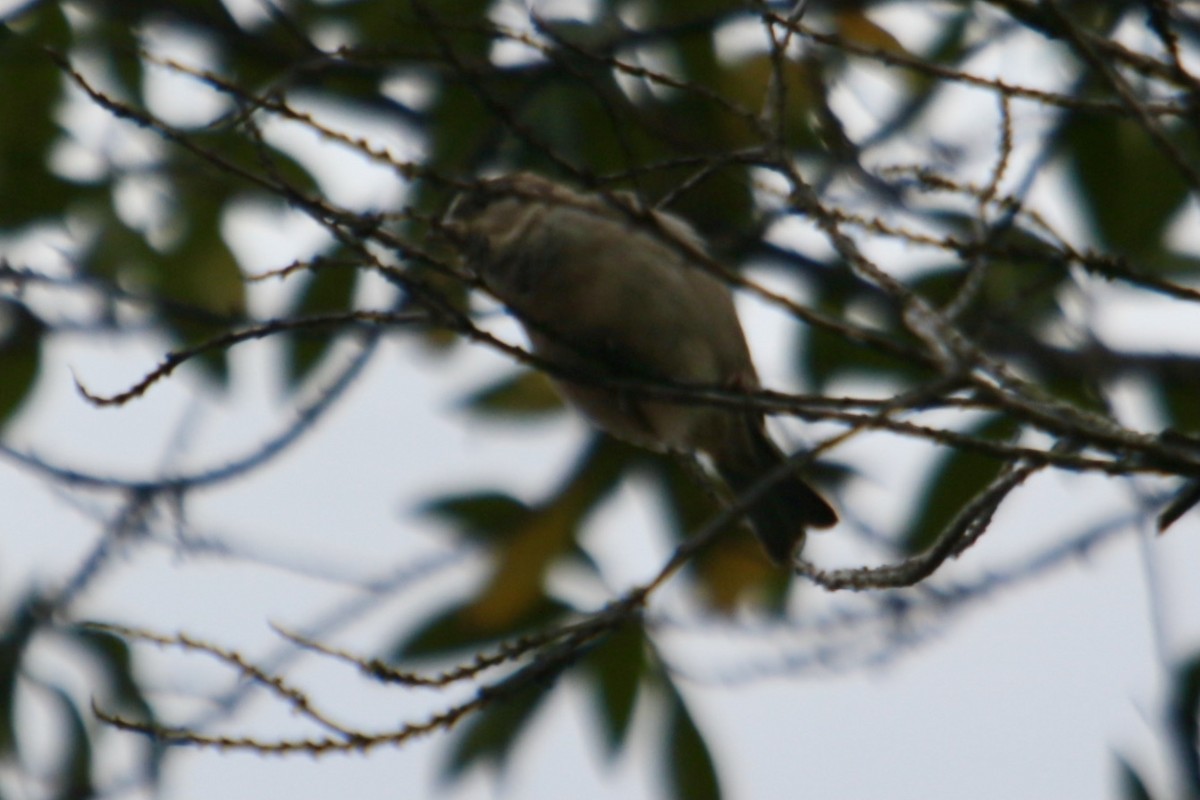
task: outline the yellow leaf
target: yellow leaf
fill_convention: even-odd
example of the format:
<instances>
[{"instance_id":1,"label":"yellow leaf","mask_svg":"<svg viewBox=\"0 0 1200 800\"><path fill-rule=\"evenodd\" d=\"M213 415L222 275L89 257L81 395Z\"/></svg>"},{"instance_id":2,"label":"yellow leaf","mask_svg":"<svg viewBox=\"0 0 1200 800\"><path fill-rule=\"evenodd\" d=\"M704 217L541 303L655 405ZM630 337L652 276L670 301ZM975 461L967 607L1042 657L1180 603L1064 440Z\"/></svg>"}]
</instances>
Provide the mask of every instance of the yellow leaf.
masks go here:
<instances>
[{"instance_id":1,"label":"yellow leaf","mask_svg":"<svg viewBox=\"0 0 1200 800\"><path fill-rule=\"evenodd\" d=\"M463 621L481 631L505 632L544 598L544 575L552 561L563 552L573 537L576 511L567 504L557 503L531 515L526 522L501 542L495 556L495 566L491 580L475 600L463 609Z\"/></svg>"},{"instance_id":2,"label":"yellow leaf","mask_svg":"<svg viewBox=\"0 0 1200 800\"><path fill-rule=\"evenodd\" d=\"M892 34L872 20L860 9L839 12L835 17L835 24L841 37L851 43L862 47L871 48L887 53L906 56L910 54Z\"/></svg>"}]
</instances>

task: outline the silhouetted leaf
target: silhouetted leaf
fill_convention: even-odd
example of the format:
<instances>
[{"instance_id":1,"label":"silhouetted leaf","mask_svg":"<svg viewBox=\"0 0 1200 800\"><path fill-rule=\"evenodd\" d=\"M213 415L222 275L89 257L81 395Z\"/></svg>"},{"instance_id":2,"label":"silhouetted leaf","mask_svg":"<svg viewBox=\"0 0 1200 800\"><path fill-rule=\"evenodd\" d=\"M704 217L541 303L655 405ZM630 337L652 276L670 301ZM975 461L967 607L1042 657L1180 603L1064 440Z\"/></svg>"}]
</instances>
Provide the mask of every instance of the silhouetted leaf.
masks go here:
<instances>
[{"instance_id":1,"label":"silhouetted leaf","mask_svg":"<svg viewBox=\"0 0 1200 800\"><path fill-rule=\"evenodd\" d=\"M21 303L0 298L0 377L0 424L0 431L15 413L36 383L40 363L42 336L45 330L44 324Z\"/></svg>"},{"instance_id":2,"label":"silhouetted leaf","mask_svg":"<svg viewBox=\"0 0 1200 800\"><path fill-rule=\"evenodd\" d=\"M292 313L298 317L328 313L351 311L357 276L356 270L339 265L314 270L301 291ZM315 329L293 332L286 337L285 377L288 385L294 389L300 385L328 352L337 339L336 332L329 329Z\"/></svg>"},{"instance_id":3,"label":"silhouetted leaf","mask_svg":"<svg viewBox=\"0 0 1200 800\"><path fill-rule=\"evenodd\" d=\"M817 326L799 326L797 334L802 340L798 351L801 355L800 372L806 383L820 391L836 378L851 376L876 379L894 377L908 384L929 376L929 369L919 361L890 354L876 347L855 342L836 332ZM916 341L908 332L898 327L895 308L877 295L864 295L864 287L842 274L829 276L819 288L817 308L825 314L835 318L846 318L853 307L857 316L870 318L874 321L871 327L874 332L884 334L898 343L913 345Z\"/></svg>"},{"instance_id":4,"label":"silhouetted leaf","mask_svg":"<svg viewBox=\"0 0 1200 800\"><path fill-rule=\"evenodd\" d=\"M536 682L528 682L513 692L493 701L480 712L470 717L462 726L462 731L456 739L444 771L446 777L457 777L477 764L501 767L517 743L520 734L549 695L549 686Z\"/></svg>"},{"instance_id":5,"label":"silhouetted leaf","mask_svg":"<svg viewBox=\"0 0 1200 800\"><path fill-rule=\"evenodd\" d=\"M768 560L750 530L744 524L737 524L700 552L689 563L687 569L696 579L703 598L714 609L724 613L732 613L743 600L754 599L775 610L781 610L790 580L790 572L779 569ZM700 531L723 508L715 496L716 486L702 483L702 476L681 466L675 459L660 458L654 460L657 476L669 501L668 507L676 535L681 540Z\"/></svg>"},{"instance_id":6,"label":"silhouetted leaf","mask_svg":"<svg viewBox=\"0 0 1200 800\"><path fill-rule=\"evenodd\" d=\"M563 408L563 402L545 373L535 370L521 370L505 377L481 389L475 391L465 399L464 405L475 412L502 417L526 417L541 416L547 413L559 411Z\"/></svg>"},{"instance_id":7,"label":"silhouetted leaf","mask_svg":"<svg viewBox=\"0 0 1200 800\"><path fill-rule=\"evenodd\" d=\"M1061 131L1061 142L1071 162L1080 189L1079 194L1099 233L1109 245L1128 255L1143 256L1162 252L1162 234L1190 190L1178 168L1149 137L1138 121L1113 115L1086 114L1075 112ZM1192 151L1195 146L1177 142L1183 152Z\"/></svg>"},{"instance_id":8,"label":"silhouetted leaf","mask_svg":"<svg viewBox=\"0 0 1200 800\"><path fill-rule=\"evenodd\" d=\"M916 516L902 543L905 553L919 553L928 548L966 503L995 479L1003 467L1002 461L972 450L950 450L928 474L923 495L916 508ZM993 416L984 422L973 426L965 432L969 435L993 441L1003 441L1011 438L1018 429L1017 423L1008 417Z\"/></svg>"},{"instance_id":9,"label":"silhouetted leaf","mask_svg":"<svg viewBox=\"0 0 1200 800\"><path fill-rule=\"evenodd\" d=\"M1200 796L1200 656L1196 656L1181 665L1175 672L1173 689L1168 710L1168 717L1173 738L1174 749L1191 795Z\"/></svg>"},{"instance_id":10,"label":"silhouetted leaf","mask_svg":"<svg viewBox=\"0 0 1200 800\"><path fill-rule=\"evenodd\" d=\"M593 678L595 688L593 694L603 724L610 757L615 756L625 742L641 685L648 667L645 632L640 623L631 621L620 627L592 649L581 663L581 667Z\"/></svg>"},{"instance_id":11,"label":"silhouetted leaf","mask_svg":"<svg viewBox=\"0 0 1200 800\"><path fill-rule=\"evenodd\" d=\"M97 697L106 703L113 699L124 714L146 721L154 720L153 712L134 671L133 657L128 644L125 640L109 632L88 627L78 627L70 630L74 642L85 649L98 665L101 676L107 685L108 693Z\"/></svg>"},{"instance_id":12,"label":"silhouetted leaf","mask_svg":"<svg viewBox=\"0 0 1200 800\"><path fill-rule=\"evenodd\" d=\"M16 745L16 735L15 720L19 674L27 645L36 629L36 618L34 612L35 598L26 598L26 600L0 630L0 758L6 758L14 753Z\"/></svg>"},{"instance_id":13,"label":"silhouetted leaf","mask_svg":"<svg viewBox=\"0 0 1200 800\"><path fill-rule=\"evenodd\" d=\"M536 602L525 607L523 615L506 619L503 627L485 627L474 615L474 607L470 604L461 604L432 618L392 648L389 658L394 662L415 658L423 658L456 654L477 649L481 646L544 628L563 618L573 609L557 601L543 596Z\"/></svg>"},{"instance_id":14,"label":"silhouetted leaf","mask_svg":"<svg viewBox=\"0 0 1200 800\"><path fill-rule=\"evenodd\" d=\"M692 718L682 697L674 686L668 683L666 745L665 761L668 771L668 784L672 796L678 800L719 800L721 793L714 763L704 738Z\"/></svg>"},{"instance_id":15,"label":"silhouetted leaf","mask_svg":"<svg viewBox=\"0 0 1200 800\"><path fill-rule=\"evenodd\" d=\"M92 746L85 721L70 695L58 687L49 687L57 698L66 721L62 734L61 744L65 747L65 761L57 775L57 785L52 796L57 800L83 800L94 796L95 788L92 781L92 765L93 757Z\"/></svg>"},{"instance_id":16,"label":"silhouetted leaf","mask_svg":"<svg viewBox=\"0 0 1200 800\"><path fill-rule=\"evenodd\" d=\"M1197 402L1197 388L1194 384L1182 382L1173 382L1164 380L1156 383L1153 387L1162 406L1170 421L1169 425L1182 431L1200 432L1200 402Z\"/></svg>"},{"instance_id":17,"label":"silhouetted leaf","mask_svg":"<svg viewBox=\"0 0 1200 800\"><path fill-rule=\"evenodd\" d=\"M1119 772L1119 797L1123 800L1153 800L1153 797L1139 774L1125 759L1117 757Z\"/></svg>"},{"instance_id":18,"label":"silhouetted leaf","mask_svg":"<svg viewBox=\"0 0 1200 800\"><path fill-rule=\"evenodd\" d=\"M167 297L197 309L201 314L180 312L167 315L168 324L184 343L193 344L207 339L227 329L229 319L243 316L245 306L245 284L238 264L221 236L220 221L225 199L198 186L180 193L180 198L185 201L186 233L178 244L154 262L152 278L155 287ZM193 362L205 368L209 376L224 385L228 377L225 351L208 351ZM203 314L212 314L211 321Z\"/></svg>"},{"instance_id":19,"label":"silhouetted leaf","mask_svg":"<svg viewBox=\"0 0 1200 800\"><path fill-rule=\"evenodd\" d=\"M509 495L497 492L482 492L447 496L430 501L421 508L423 512L446 520L452 523L464 534L481 541L486 541L507 535L532 513L532 509L521 501Z\"/></svg>"},{"instance_id":20,"label":"silhouetted leaf","mask_svg":"<svg viewBox=\"0 0 1200 800\"><path fill-rule=\"evenodd\" d=\"M42 48L49 45L63 53L69 45L69 29L59 3L30 4L24 13L0 27L0 96L3 100L3 111L0 115L0 203L0 231L19 227L44 217L54 218L64 214L72 197L73 185L49 169L49 150L61 134L54 112L61 100L62 85L59 73Z\"/></svg>"}]
</instances>

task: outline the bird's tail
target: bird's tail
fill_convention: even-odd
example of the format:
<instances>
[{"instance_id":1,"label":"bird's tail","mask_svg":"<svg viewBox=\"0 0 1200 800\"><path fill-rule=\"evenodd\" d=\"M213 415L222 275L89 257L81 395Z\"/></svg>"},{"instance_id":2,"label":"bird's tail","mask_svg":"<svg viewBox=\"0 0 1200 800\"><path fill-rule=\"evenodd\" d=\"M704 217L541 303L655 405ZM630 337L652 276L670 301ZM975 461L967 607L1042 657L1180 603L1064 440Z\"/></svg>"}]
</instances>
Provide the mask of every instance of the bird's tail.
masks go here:
<instances>
[{"instance_id":1,"label":"bird's tail","mask_svg":"<svg viewBox=\"0 0 1200 800\"><path fill-rule=\"evenodd\" d=\"M748 507L747 516L764 549L772 560L779 564L788 564L802 545L807 528L831 528L838 520L837 514L827 501L799 477L795 471L788 472L767 486L770 476L785 463L786 457L768 437L760 421L748 417L746 425L727 436L727 446L713 458L718 473L738 497L761 492L761 496Z\"/></svg>"}]
</instances>

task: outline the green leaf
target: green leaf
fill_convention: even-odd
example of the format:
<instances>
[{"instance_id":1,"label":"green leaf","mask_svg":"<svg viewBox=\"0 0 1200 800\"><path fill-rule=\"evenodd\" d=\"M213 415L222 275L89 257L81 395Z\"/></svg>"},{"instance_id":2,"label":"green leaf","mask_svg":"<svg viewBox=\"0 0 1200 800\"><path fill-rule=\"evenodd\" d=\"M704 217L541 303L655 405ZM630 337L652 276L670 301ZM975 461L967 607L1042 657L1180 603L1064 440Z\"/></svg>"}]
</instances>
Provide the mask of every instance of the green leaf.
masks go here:
<instances>
[{"instance_id":1,"label":"green leaf","mask_svg":"<svg viewBox=\"0 0 1200 800\"><path fill-rule=\"evenodd\" d=\"M1149 256L1161 253L1163 233L1189 192L1188 184L1177 168L1135 121L1120 116L1076 113L1071 116L1061 132L1060 142L1071 162L1081 198L1098 232L1111 247L1131 256ZM1194 145L1176 138L1175 145L1184 153L1194 151Z\"/></svg>"},{"instance_id":2,"label":"green leaf","mask_svg":"<svg viewBox=\"0 0 1200 800\"><path fill-rule=\"evenodd\" d=\"M520 734L527 726L550 693L550 687L541 681L525 680L519 688L496 699L465 722L444 769L445 778L457 778L474 765L502 766L518 741Z\"/></svg>"},{"instance_id":3,"label":"green leaf","mask_svg":"<svg viewBox=\"0 0 1200 800\"><path fill-rule=\"evenodd\" d=\"M791 576L788 571L779 569L767 559L756 539L746 525L736 525L691 558L686 568L689 574L696 579L701 595L711 608L722 613L731 613L746 599L763 602L769 610L782 611ZM680 541L695 533L721 511L721 506L714 495L715 487L706 485L696 472L686 469L677 459L664 457L647 458L666 497L674 532Z\"/></svg>"},{"instance_id":4,"label":"green leaf","mask_svg":"<svg viewBox=\"0 0 1200 800\"><path fill-rule=\"evenodd\" d=\"M6 759L15 752L17 742L15 720L19 673L25 650L38 626L34 610L37 599L28 596L12 619L1 629L0 636L0 759Z\"/></svg>"},{"instance_id":5,"label":"green leaf","mask_svg":"<svg viewBox=\"0 0 1200 800\"><path fill-rule=\"evenodd\" d=\"M1118 757L1118 767L1120 771L1119 781L1120 787L1118 796L1124 800L1153 800L1153 797L1137 772L1125 759Z\"/></svg>"},{"instance_id":6,"label":"green leaf","mask_svg":"<svg viewBox=\"0 0 1200 800\"><path fill-rule=\"evenodd\" d=\"M481 492L446 496L428 502L422 508L422 512L452 522L463 533L477 540L485 541L507 533L517 527L532 511L528 505L510 495L498 492Z\"/></svg>"},{"instance_id":7,"label":"green leaf","mask_svg":"<svg viewBox=\"0 0 1200 800\"><path fill-rule=\"evenodd\" d=\"M1200 794L1200 721L1200 654L1178 668L1174 677L1174 686L1168 709L1169 726L1173 736L1176 753L1183 773L1186 777L1189 791L1194 795Z\"/></svg>"},{"instance_id":8,"label":"green leaf","mask_svg":"<svg viewBox=\"0 0 1200 800\"><path fill-rule=\"evenodd\" d=\"M428 134L431 150L431 167L466 173L473 171L486 145L493 144L497 135L497 122L476 94L467 85L455 82L442 87L431 109L431 121Z\"/></svg>"},{"instance_id":9,"label":"green leaf","mask_svg":"<svg viewBox=\"0 0 1200 800\"><path fill-rule=\"evenodd\" d=\"M346 266L336 265L314 270L300 293L293 314L301 316L350 311L357 278L357 271ZM326 355L337 340L336 335L327 330L311 330L292 333L286 336L285 378L289 387L296 389Z\"/></svg>"},{"instance_id":10,"label":"green leaf","mask_svg":"<svg viewBox=\"0 0 1200 800\"><path fill-rule=\"evenodd\" d=\"M85 722L78 708L70 696L59 687L50 687L58 699L66 718L66 727L59 737L59 743L65 746L66 754L54 796L58 800L83 800L94 796L95 790L91 779L92 765L92 747Z\"/></svg>"},{"instance_id":11,"label":"green leaf","mask_svg":"<svg viewBox=\"0 0 1200 800\"><path fill-rule=\"evenodd\" d=\"M474 601L467 601L435 616L392 648L389 658L394 664L407 659L452 655L478 649L479 647L546 627L559 621L573 609L555 600L543 596L536 602L528 606L522 615L507 620L502 629L481 624L475 614L476 607Z\"/></svg>"},{"instance_id":12,"label":"green leaf","mask_svg":"<svg viewBox=\"0 0 1200 800\"><path fill-rule=\"evenodd\" d=\"M580 664L594 682L595 690L593 695L603 724L609 756L615 756L624 743L632 720L637 698L648 664L645 632L639 621L624 624L592 649Z\"/></svg>"},{"instance_id":13,"label":"green leaf","mask_svg":"<svg viewBox=\"0 0 1200 800\"><path fill-rule=\"evenodd\" d=\"M394 5L384 3L379 5L391 12L393 18L399 17L402 27L403 40L407 48L420 52L424 49L445 47L453 51L458 58L466 58L470 61L485 60L492 40L486 33L489 29L487 12L491 4L490 0L438 0L438 3L406 4L404 13L397 16ZM420 13L410 13L414 7L419 9Z\"/></svg>"},{"instance_id":14,"label":"green leaf","mask_svg":"<svg viewBox=\"0 0 1200 800\"><path fill-rule=\"evenodd\" d=\"M113 700L118 704L123 713L148 721L153 719L153 711L134 673L133 657L127 642L118 636L102 630L81 626L69 630L74 642L83 648L96 662ZM109 695L103 695L103 702L109 702Z\"/></svg>"},{"instance_id":15,"label":"green leaf","mask_svg":"<svg viewBox=\"0 0 1200 800\"><path fill-rule=\"evenodd\" d=\"M1170 426L1181 431L1200 431L1200 405L1197 401L1196 385L1185 381L1173 381L1165 379L1153 385L1158 401L1170 420Z\"/></svg>"},{"instance_id":16,"label":"green leaf","mask_svg":"<svg viewBox=\"0 0 1200 800\"><path fill-rule=\"evenodd\" d=\"M679 800L719 800L721 793L715 766L706 742L691 716L682 697L672 683L668 683L668 699L665 759L668 771L668 784L671 795Z\"/></svg>"},{"instance_id":17,"label":"green leaf","mask_svg":"<svg viewBox=\"0 0 1200 800\"><path fill-rule=\"evenodd\" d=\"M220 224L225 199L209 185L180 186L178 197L184 204L182 212L187 233L169 253L161 254L151 264L153 285L168 298L182 305L164 316L165 322L184 343L193 344L206 340L227 330L232 320L243 317L245 308L245 282L236 260L223 239ZM194 362L205 368L209 376L223 386L228 378L226 352L215 350L202 354Z\"/></svg>"},{"instance_id":18,"label":"green leaf","mask_svg":"<svg viewBox=\"0 0 1200 800\"><path fill-rule=\"evenodd\" d=\"M907 383L914 383L929 377L930 369L912 360L898 357L870 345L852 341L840 333L816 326L800 326L797 330L802 340L798 350L801 354L800 373L813 388L820 389L836 378L854 376L878 379L888 376L896 377ZM818 309L831 318L845 319L851 316L849 309L853 307L863 315L878 321L876 332L886 334L900 343L912 345L917 343L908 332L899 327L893 305L877 295L865 295L863 286L845 270L831 270L819 288ZM869 312L862 313L869 303Z\"/></svg>"},{"instance_id":19,"label":"green leaf","mask_svg":"<svg viewBox=\"0 0 1200 800\"><path fill-rule=\"evenodd\" d=\"M49 171L48 154L61 132L55 120L55 108L59 105L62 89L61 74L42 49L49 45L63 52L69 44L69 28L58 3L38 3L4 27L5 36L0 37L0 96L3 100L3 111L0 115L0 188L0 230L20 227L40 218L61 216L73 198L73 185Z\"/></svg>"},{"instance_id":20,"label":"green leaf","mask_svg":"<svg viewBox=\"0 0 1200 800\"><path fill-rule=\"evenodd\" d=\"M912 554L922 552L932 545L961 508L994 480L1004 466L1002 461L974 450L956 449L941 459L941 463L929 472L924 494L917 507L917 515L903 542L904 552ZM995 416L967 430L968 435L992 441L1011 440L1018 428L1017 423L1008 417Z\"/></svg>"},{"instance_id":21,"label":"green leaf","mask_svg":"<svg viewBox=\"0 0 1200 800\"><path fill-rule=\"evenodd\" d=\"M535 370L521 370L474 392L465 399L463 404L470 410L492 416L509 418L518 417L536 417L563 410L563 404L550 379L542 372Z\"/></svg>"},{"instance_id":22,"label":"green leaf","mask_svg":"<svg viewBox=\"0 0 1200 800\"><path fill-rule=\"evenodd\" d=\"M0 431L15 413L35 385L39 369L43 336L45 325L21 303L0 297L0 377Z\"/></svg>"}]
</instances>

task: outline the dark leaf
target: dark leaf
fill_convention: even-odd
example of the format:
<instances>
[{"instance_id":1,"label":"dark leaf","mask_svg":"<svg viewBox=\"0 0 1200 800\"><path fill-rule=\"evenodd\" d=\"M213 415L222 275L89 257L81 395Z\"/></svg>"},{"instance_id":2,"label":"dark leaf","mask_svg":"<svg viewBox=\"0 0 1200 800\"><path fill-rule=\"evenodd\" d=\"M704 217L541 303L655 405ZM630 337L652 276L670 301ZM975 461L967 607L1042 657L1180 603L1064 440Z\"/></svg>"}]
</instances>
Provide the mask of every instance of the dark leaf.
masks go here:
<instances>
[{"instance_id":1,"label":"dark leaf","mask_svg":"<svg viewBox=\"0 0 1200 800\"><path fill-rule=\"evenodd\" d=\"M906 383L915 383L929 376L930 370L916 360L893 355L873 346L857 343L838 332L815 326L803 326L797 329L802 340L798 349L801 354L800 372L806 383L821 390L833 379L842 377L897 378ZM874 330L901 344L914 345L915 341L909 333L899 327L894 308L875 294L865 294L865 288L855 280L846 278L846 273L832 270L819 289L818 310L831 317L842 319L852 316L868 317L877 321ZM848 313L852 307L856 314Z\"/></svg>"},{"instance_id":2,"label":"dark leaf","mask_svg":"<svg viewBox=\"0 0 1200 800\"><path fill-rule=\"evenodd\" d=\"M1061 143L1071 161L1082 199L1099 233L1109 245L1130 256L1152 256L1161 253L1163 233L1190 190L1178 168L1163 153L1137 122L1123 117L1074 113L1061 133ZM1194 151L1194 146L1176 140L1175 145L1184 153Z\"/></svg>"},{"instance_id":3,"label":"dark leaf","mask_svg":"<svg viewBox=\"0 0 1200 800\"><path fill-rule=\"evenodd\" d=\"M1154 385L1158 399L1170 421L1170 426L1182 431L1200 431L1200 404L1196 385L1177 381L1161 380Z\"/></svg>"},{"instance_id":4,"label":"dark leaf","mask_svg":"<svg viewBox=\"0 0 1200 800\"><path fill-rule=\"evenodd\" d=\"M0 115L0 196L0 231L19 227L44 217L57 217L64 214L73 196L72 184L50 171L48 164L49 151L60 135L54 111L60 102L62 87L61 77L42 48L50 45L63 52L69 44L69 31L60 3L38 3L0 29L4 34L0 39L0 96L3 100L3 111Z\"/></svg>"},{"instance_id":5,"label":"dark leaf","mask_svg":"<svg viewBox=\"0 0 1200 800\"><path fill-rule=\"evenodd\" d=\"M719 800L721 793L714 763L704 738L692 718L681 695L673 684L668 683L666 746L665 758L668 771L668 782L671 796L680 800Z\"/></svg>"},{"instance_id":6,"label":"dark leaf","mask_svg":"<svg viewBox=\"0 0 1200 800\"><path fill-rule=\"evenodd\" d=\"M0 424L0 431L18 409L36 383L40 361L42 340L46 327L22 303L0 298L0 377Z\"/></svg>"},{"instance_id":7,"label":"dark leaf","mask_svg":"<svg viewBox=\"0 0 1200 800\"><path fill-rule=\"evenodd\" d=\"M602 720L610 757L615 756L624 743L632 720L637 698L647 667L645 632L640 623L629 622L616 630L592 649L581 663L582 668L591 676L595 685L594 697Z\"/></svg>"},{"instance_id":8,"label":"dark leaf","mask_svg":"<svg viewBox=\"0 0 1200 800\"><path fill-rule=\"evenodd\" d=\"M561 557L578 554L574 538L581 520L611 490L636 450L599 436L594 445L586 450L563 486L544 504L525 510L518 501L499 494L485 494L452 499L434 512L447 513L465 522L477 540L485 540L491 549L491 570L488 578L476 594L456 608L439 616L395 649L398 657L442 652L523 632L562 614L566 607L548 597L544 584L546 572ZM488 513L497 515L489 520Z\"/></svg>"},{"instance_id":9,"label":"dark leaf","mask_svg":"<svg viewBox=\"0 0 1200 800\"><path fill-rule=\"evenodd\" d=\"M688 570L696 578L703 597L714 610L731 614L742 601L749 599L764 602L770 609L781 610L790 582L790 573L774 566L765 556L756 539L745 525L736 525L696 555L689 563ZM696 533L722 510L716 498L717 486L703 483L703 477L696 471L686 469L675 459L655 459L656 475L668 499L673 527L680 540Z\"/></svg>"},{"instance_id":10,"label":"dark leaf","mask_svg":"<svg viewBox=\"0 0 1200 800\"><path fill-rule=\"evenodd\" d=\"M539 601L526 607L522 616L508 618L503 628L485 624L489 621L477 619L475 604L471 603L459 605L432 618L393 648L390 658L394 663L407 659L449 655L475 650L482 646L544 628L560 620L573 609L550 598L542 597Z\"/></svg>"},{"instance_id":11,"label":"dark leaf","mask_svg":"<svg viewBox=\"0 0 1200 800\"><path fill-rule=\"evenodd\" d=\"M96 662L109 692L100 696L106 703L114 699L122 713L132 715L141 720L149 721L153 719L153 711L135 675L132 654L126 641L114 634L88 627L78 627L71 630L75 643L84 648Z\"/></svg>"},{"instance_id":12,"label":"dark leaf","mask_svg":"<svg viewBox=\"0 0 1200 800\"><path fill-rule=\"evenodd\" d=\"M1200 796L1200 699L1200 655L1180 666L1174 678L1174 686L1168 710L1171 731L1173 735L1173 742L1182 772L1187 782L1190 796Z\"/></svg>"},{"instance_id":13,"label":"dark leaf","mask_svg":"<svg viewBox=\"0 0 1200 800\"><path fill-rule=\"evenodd\" d=\"M55 800L82 800L93 797L95 792L91 777L93 755L91 743L86 724L80 711L69 695L58 687L51 687L57 697L67 723L61 737L60 743L65 747L66 755L54 794Z\"/></svg>"},{"instance_id":14,"label":"dark leaf","mask_svg":"<svg viewBox=\"0 0 1200 800\"><path fill-rule=\"evenodd\" d=\"M314 270L301 292L293 312L297 317L329 313L344 312L351 310L357 276L356 270L340 265L334 265ZM337 340L337 336L331 330L303 330L288 335L285 339L287 350L285 361L285 373L287 384L293 389L299 386L319 363Z\"/></svg>"},{"instance_id":15,"label":"dark leaf","mask_svg":"<svg viewBox=\"0 0 1200 800\"><path fill-rule=\"evenodd\" d=\"M549 686L531 680L512 692L496 699L465 722L444 769L445 776L449 778L459 777L470 768L478 764L500 767L517 744L519 736L549 694Z\"/></svg>"},{"instance_id":16,"label":"dark leaf","mask_svg":"<svg viewBox=\"0 0 1200 800\"><path fill-rule=\"evenodd\" d=\"M562 401L549 378L542 372L534 370L521 370L474 392L464 400L464 405L473 411L500 417L535 417L560 410L564 407Z\"/></svg>"},{"instance_id":17,"label":"dark leaf","mask_svg":"<svg viewBox=\"0 0 1200 800\"><path fill-rule=\"evenodd\" d=\"M510 620L525 618L529 609L544 601L546 571L563 556L577 553L576 536L583 520L608 494L621 476L631 456L637 455L627 446L602 438L584 452L565 484L546 502L540 505L504 537L493 542L493 570L490 580L475 599L468 615L484 628L506 630Z\"/></svg>"},{"instance_id":18,"label":"dark leaf","mask_svg":"<svg viewBox=\"0 0 1200 800\"><path fill-rule=\"evenodd\" d=\"M220 222L224 207L224 198L209 187L183 188L179 196L184 202L183 214L187 228L182 240L169 252L154 260L151 264L153 285L169 299L195 311L180 310L166 315L166 322L184 344L195 344L227 330L230 319L242 317L245 307L245 284L238 264L222 237ZM228 378L226 352L209 350L193 362L205 368L209 376L223 386Z\"/></svg>"},{"instance_id":19,"label":"dark leaf","mask_svg":"<svg viewBox=\"0 0 1200 800\"><path fill-rule=\"evenodd\" d=\"M937 538L962 507L993 481L999 474L1003 466L1001 461L973 450L962 449L949 451L942 459L940 465L932 469L926 482L924 494L916 508L916 516L902 544L905 553L913 554L925 551ZM965 431L970 435L991 441L1010 440L1017 431L1017 424L1009 417L994 417Z\"/></svg>"},{"instance_id":20,"label":"dark leaf","mask_svg":"<svg viewBox=\"0 0 1200 800\"><path fill-rule=\"evenodd\" d=\"M1125 759L1118 757L1118 767L1120 771L1119 782L1119 797L1123 800L1153 800L1153 797L1139 774Z\"/></svg>"},{"instance_id":21,"label":"dark leaf","mask_svg":"<svg viewBox=\"0 0 1200 800\"><path fill-rule=\"evenodd\" d=\"M37 626L33 600L28 599L0 631L0 758L7 758L15 752L16 740L15 720L19 675L26 648Z\"/></svg>"},{"instance_id":22,"label":"dark leaf","mask_svg":"<svg viewBox=\"0 0 1200 800\"><path fill-rule=\"evenodd\" d=\"M481 492L477 493L447 496L433 500L423 506L423 512L446 520L454 524L459 531L477 540L484 541L507 535L532 513L530 507L512 496L497 492Z\"/></svg>"}]
</instances>

